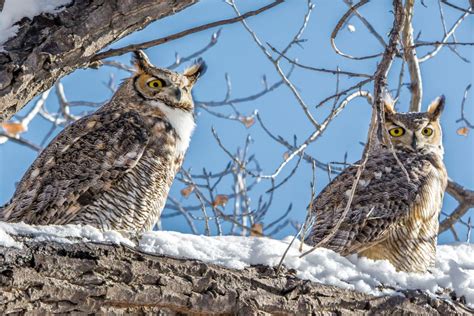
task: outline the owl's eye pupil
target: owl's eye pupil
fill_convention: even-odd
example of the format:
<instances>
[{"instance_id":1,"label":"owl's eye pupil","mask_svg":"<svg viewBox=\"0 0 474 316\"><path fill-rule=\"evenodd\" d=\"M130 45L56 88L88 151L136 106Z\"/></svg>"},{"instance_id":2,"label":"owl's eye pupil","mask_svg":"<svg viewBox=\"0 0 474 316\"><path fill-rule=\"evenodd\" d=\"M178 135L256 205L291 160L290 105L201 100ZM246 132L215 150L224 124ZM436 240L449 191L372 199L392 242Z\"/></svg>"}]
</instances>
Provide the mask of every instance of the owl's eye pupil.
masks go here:
<instances>
[{"instance_id":1,"label":"owl's eye pupil","mask_svg":"<svg viewBox=\"0 0 474 316\"><path fill-rule=\"evenodd\" d=\"M394 127L396 128L393 128L389 130L389 134L394 137L399 137L403 135L405 131L403 128L399 127Z\"/></svg>"},{"instance_id":2,"label":"owl's eye pupil","mask_svg":"<svg viewBox=\"0 0 474 316\"><path fill-rule=\"evenodd\" d=\"M422 130L422 134L425 136L431 136L433 133L433 129L431 128L427 128L429 127L425 128Z\"/></svg>"},{"instance_id":3,"label":"owl's eye pupil","mask_svg":"<svg viewBox=\"0 0 474 316\"><path fill-rule=\"evenodd\" d=\"M161 88L161 87L165 86L164 81L160 79L155 79L153 80L148 82L147 85L152 88Z\"/></svg>"}]
</instances>

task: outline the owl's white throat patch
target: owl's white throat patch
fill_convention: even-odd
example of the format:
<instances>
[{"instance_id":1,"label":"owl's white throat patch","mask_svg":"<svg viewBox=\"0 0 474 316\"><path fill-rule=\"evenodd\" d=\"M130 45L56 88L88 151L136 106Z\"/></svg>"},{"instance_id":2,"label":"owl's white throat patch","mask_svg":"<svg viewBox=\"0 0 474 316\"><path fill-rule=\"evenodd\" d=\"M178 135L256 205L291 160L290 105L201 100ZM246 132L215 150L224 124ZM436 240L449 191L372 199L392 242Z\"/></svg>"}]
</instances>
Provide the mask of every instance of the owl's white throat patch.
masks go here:
<instances>
[{"instance_id":1,"label":"owl's white throat patch","mask_svg":"<svg viewBox=\"0 0 474 316\"><path fill-rule=\"evenodd\" d=\"M189 146L191 136L193 131L195 127L195 123L193 115L191 112L185 111L177 108L173 108L168 106L161 102L157 101L152 101L152 105L160 109L163 113L168 121L174 129L178 135L176 147L179 154L184 154Z\"/></svg>"}]
</instances>

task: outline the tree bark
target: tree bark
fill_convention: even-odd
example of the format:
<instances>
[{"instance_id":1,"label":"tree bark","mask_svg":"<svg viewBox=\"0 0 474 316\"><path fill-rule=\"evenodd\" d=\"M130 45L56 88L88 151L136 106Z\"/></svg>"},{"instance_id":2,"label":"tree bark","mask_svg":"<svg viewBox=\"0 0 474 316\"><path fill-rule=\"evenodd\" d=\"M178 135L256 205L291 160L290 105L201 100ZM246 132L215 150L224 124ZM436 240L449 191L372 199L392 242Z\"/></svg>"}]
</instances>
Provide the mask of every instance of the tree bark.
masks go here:
<instances>
[{"instance_id":1,"label":"tree bark","mask_svg":"<svg viewBox=\"0 0 474 316\"><path fill-rule=\"evenodd\" d=\"M48 314L52 313L151 314L171 315L182 314L237 314L241 315L286 314L380 314L406 313L420 315L448 315L465 314L469 311L459 302L449 303L444 300L436 299L418 291L406 291L404 296L388 296L378 297L303 280L296 278L294 271L284 269L278 275L272 267L254 266L241 270L234 270L193 260L186 260L148 254L123 246L88 243L68 243L40 242L24 237L15 237L27 245L22 249L0 247L0 314L32 312Z\"/></svg>"},{"instance_id":2,"label":"tree bark","mask_svg":"<svg viewBox=\"0 0 474 316\"><path fill-rule=\"evenodd\" d=\"M135 31L143 28L150 23L156 20L173 14L197 2L198 0L75 0L57 15L43 14L35 17L31 20L27 19L20 20L20 28L16 36L3 44L5 51L0 53L0 122L9 118L35 96L51 87L56 80L79 68L89 66L90 58L96 53L111 43Z\"/></svg>"}]
</instances>

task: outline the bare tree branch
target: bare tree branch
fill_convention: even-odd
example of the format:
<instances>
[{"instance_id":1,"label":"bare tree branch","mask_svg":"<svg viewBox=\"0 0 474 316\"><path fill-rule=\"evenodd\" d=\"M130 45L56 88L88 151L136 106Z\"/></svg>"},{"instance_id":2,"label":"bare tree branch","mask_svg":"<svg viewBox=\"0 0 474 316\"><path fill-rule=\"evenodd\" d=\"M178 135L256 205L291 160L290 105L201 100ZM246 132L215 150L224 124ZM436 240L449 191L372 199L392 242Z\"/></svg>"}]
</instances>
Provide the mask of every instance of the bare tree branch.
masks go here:
<instances>
[{"instance_id":1,"label":"bare tree branch","mask_svg":"<svg viewBox=\"0 0 474 316\"><path fill-rule=\"evenodd\" d=\"M16 36L4 43L4 51L0 53L0 122L9 118L35 96L48 89L60 78L79 68L88 65L92 56L112 42L148 25L152 21L171 15L195 3L198 0L185 0L181 1L163 0L158 6L155 0L134 0L126 1L112 0L108 1L92 0L90 1L76 1L56 15L42 15L31 20L23 19Z\"/></svg>"},{"instance_id":2,"label":"bare tree branch","mask_svg":"<svg viewBox=\"0 0 474 316\"><path fill-rule=\"evenodd\" d=\"M385 42L384 38L378 33L372 25L372 24L367 21L364 16L363 17L359 11L355 9L356 10L353 10L354 13L360 20L369 31L377 40L384 48L387 44ZM350 0L343 0L346 4L347 6L352 7L354 1Z\"/></svg>"},{"instance_id":3,"label":"bare tree branch","mask_svg":"<svg viewBox=\"0 0 474 316\"><path fill-rule=\"evenodd\" d=\"M454 33L459 26L460 26L463 21L469 14L470 13L463 13L465 14L461 15L451 28L445 35L442 41L433 42L429 43L417 43L412 46L416 47L425 46L435 45L436 46L434 50L419 58L418 59L419 62L422 63L428 60L436 55L441 49L444 45L449 45L448 40ZM456 45L462 45L459 43L453 43Z\"/></svg>"},{"instance_id":4,"label":"bare tree branch","mask_svg":"<svg viewBox=\"0 0 474 316\"><path fill-rule=\"evenodd\" d=\"M367 56L359 57L352 56L348 54L343 53L336 45L335 40L340 30L344 24L347 19L359 8L364 5L366 4L371 0L362 0L350 8L349 9L342 17L338 22L332 32L330 37L331 45L334 50L337 54L347 58L357 60L361 60L373 58L377 57L381 55L381 53L371 55Z\"/></svg>"},{"instance_id":5,"label":"bare tree branch","mask_svg":"<svg viewBox=\"0 0 474 316\"><path fill-rule=\"evenodd\" d=\"M219 26L236 23L242 21L247 18L257 15L278 5L284 2L284 0L275 0L275 1L259 9L247 12L246 13L233 18L213 22L195 27L158 39L145 42L139 44L135 44L129 45L125 47L116 49L111 49L107 51L94 55L91 59L92 62L107 58L121 55L141 49L145 49L175 40L186 36L195 33L199 32Z\"/></svg>"},{"instance_id":6,"label":"bare tree branch","mask_svg":"<svg viewBox=\"0 0 474 316\"><path fill-rule=\"evenodd\" d=\"M131 247L92 243L57 243L50 241L39 242L25 236L22 241L27 246L22 249L0 247L0 268L2 272L0 286L0 313L5 315L12 314L94 314L119 315L123 314L142 315L285 315L299 314L310 315L322 313L342 315L351 314L420 314L461 315L473 312L464 303L437 298L431 294L412 290L400 291L400 295L375 296L297 278L294 273L283 267L279 273L272 267L258 265L239 270L231 269L197 260L179 259L140 251Z\"/></svg>"},{"instance_id":7,"label":"bare tree branch","mask_svg":"<svg viewBox=\"0 0 474 316\"><path fill-rule=\"evenodd\" d=\"M414 8L415 0L406 0L405 5L405 19L402 34L402 42L404 50L404 58L407 64L409 71L411 82L410 86L411 98L409 109L410 112L419 112L421 109L421 104L423 92L422 87L422 82L420 68L415 48L412 47L414 43L412 21L414 13Z\"/></svg>"},{"instance_id":8,"label":"bare tree branch","mask_svg":"<svg viewBox=\"0 0 474 316\"><path fill-rule=\"evenodd\" d=\"M456 183L451 180L448 181L448 186L446 191L457 200L459 204L457 208L445 219L440 223L439 232L440 233L444 232L455 224L463 216L464 216L469 209L474 207L474 191L467 189Z\"/></svg>"},{"instance_id":9,"label":"bare tree branch","mask_svg":"<svg viewBox=\"0 0 474 316\"><path fill-rule=\"evenodd\" d=\"M450 7L463 12L470 14L474 14L473 7L474 9L474 2L473 0L469 0L471 8L466 9L458 6L451 3L446 0L441 0L441 2L442 2Z\"/></svg>"}]
</instances>

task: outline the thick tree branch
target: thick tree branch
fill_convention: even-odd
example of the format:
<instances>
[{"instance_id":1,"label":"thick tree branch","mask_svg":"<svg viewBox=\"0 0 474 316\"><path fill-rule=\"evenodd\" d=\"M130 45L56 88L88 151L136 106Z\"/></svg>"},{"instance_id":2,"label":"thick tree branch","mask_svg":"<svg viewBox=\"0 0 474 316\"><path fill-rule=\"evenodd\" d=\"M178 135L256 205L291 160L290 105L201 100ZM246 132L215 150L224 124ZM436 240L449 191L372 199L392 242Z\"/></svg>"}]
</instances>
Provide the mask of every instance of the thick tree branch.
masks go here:
<instances>
[{"instance_id":1,"label":"thick tree branch","mask_svg":"<svg viewBox=\"0 0 474 316\"><path fill-rule=\"evenodd\" d=\"M404 58L408 67L411 81L410 87L411 95L411 100L409 110L411 112L418 112L421 110L422 92L422 84L420 68L415 48L413 47L414 43L412 22L414 11L414 0L406 0L405 5L405 20L402 32L402 41L404 52Z\"/></svg>"},{"instance_id":2,"label":"thick tree branch","mask_svg":"<svg viewBox=\"0 0 474 316\"><path fill-rule=\"evenodd\" d=\"M394 19L391 31L388 45L386 47L381 60L374 74L374 105L371 118L371 122L368 134L368 140L367 145L364 151L364 156L373 149L375 143L370 140L375 139L375 135L377 132L378 125L382 122L381 115L383 108L383 98L386 91L387 83L387 76L397 52L397 46L404 21L404 12L401 0L393 0L394 15Z\"/></svg>"},{"instance_id":3,"label":"thick tree branch","mask_svg":"<svg viewBox=\"0 0 474 316\"><path fill-rule=\"evenodd\" d=\"M123 37L132 32L141 29L153 21L172 14L198 1L194 0L177 1L173 0L120 1L86 0L78 0L65 10L56 16L48 15L42 15L23 23L17 36L5 43L6 53L0 53L0 122L10 117L17 112L30 100L35 96L53 85L56 80L80 67L93 66L99 66L101 59L124 54L138 49L142 49L158 45L198 32L218 26L237 22L249 17L257 15L285 1L277 0L267 5L234 18L217 21L196 27L162 38L139 44L131 45L97 54L102 49L112 42Z\"/></svg>"},{"instance_id":4,"label":"thick tree branch","mask_svg":"<svg viewBox=\"0 0 474 316\"><path fill-rule=\"evenodd\" d=\"M4 45L5 52L0 53L0 122L10 117L17 112L30 100L41 92L49 88L61 77L70 73L78 68L87 66L92 56L112 42L146 26L153 21L173 14L197 2L197 0L185 0L181 1L171 0L134 0L126 1L112 0L108 1L100 0L76 0L68 7L56 15L43 14L30 20L24 19L16 36L8 41Z\"/></svg>"},{"instance_id":5,"label":"thick tree branch","mask_svg":"<svg viewBox=\"0 0 474 316\"><path fill-rule=\"evenodd\" d=\"M293 271L282 268L281 274L266 266L255 266L240 270L233 270L195 260L186 260L148 254L122 246L87 243L62 244L51 242L35 242L23 236L24 249L0 248L0 313L5 314L13 313L20 314L33 311L40 314L60 313L137 314L156 314L165 315L188 314L250 315L265 314L303 314L307 315L323 313L336 314L389 314L393 313L459 315L469 310L460 303L437 299L418 291L404 291L403 295L378 297L298 279Z\"/></svg>"},{"instance_id":6,"label":"thick tree branch","mask_svg":"<svg viewBox=\"0 0 474 316\"><path fill-rule=\"evenodd\" d=\"M447 189L446 190L449 194L457 200L459 204L453 212L445 219L440 223L439 234L449 229L459 221L466 213L469 209L474 207L474 191L467 189L451 180L449 180Z\"/></svg>"}]
</instances>

